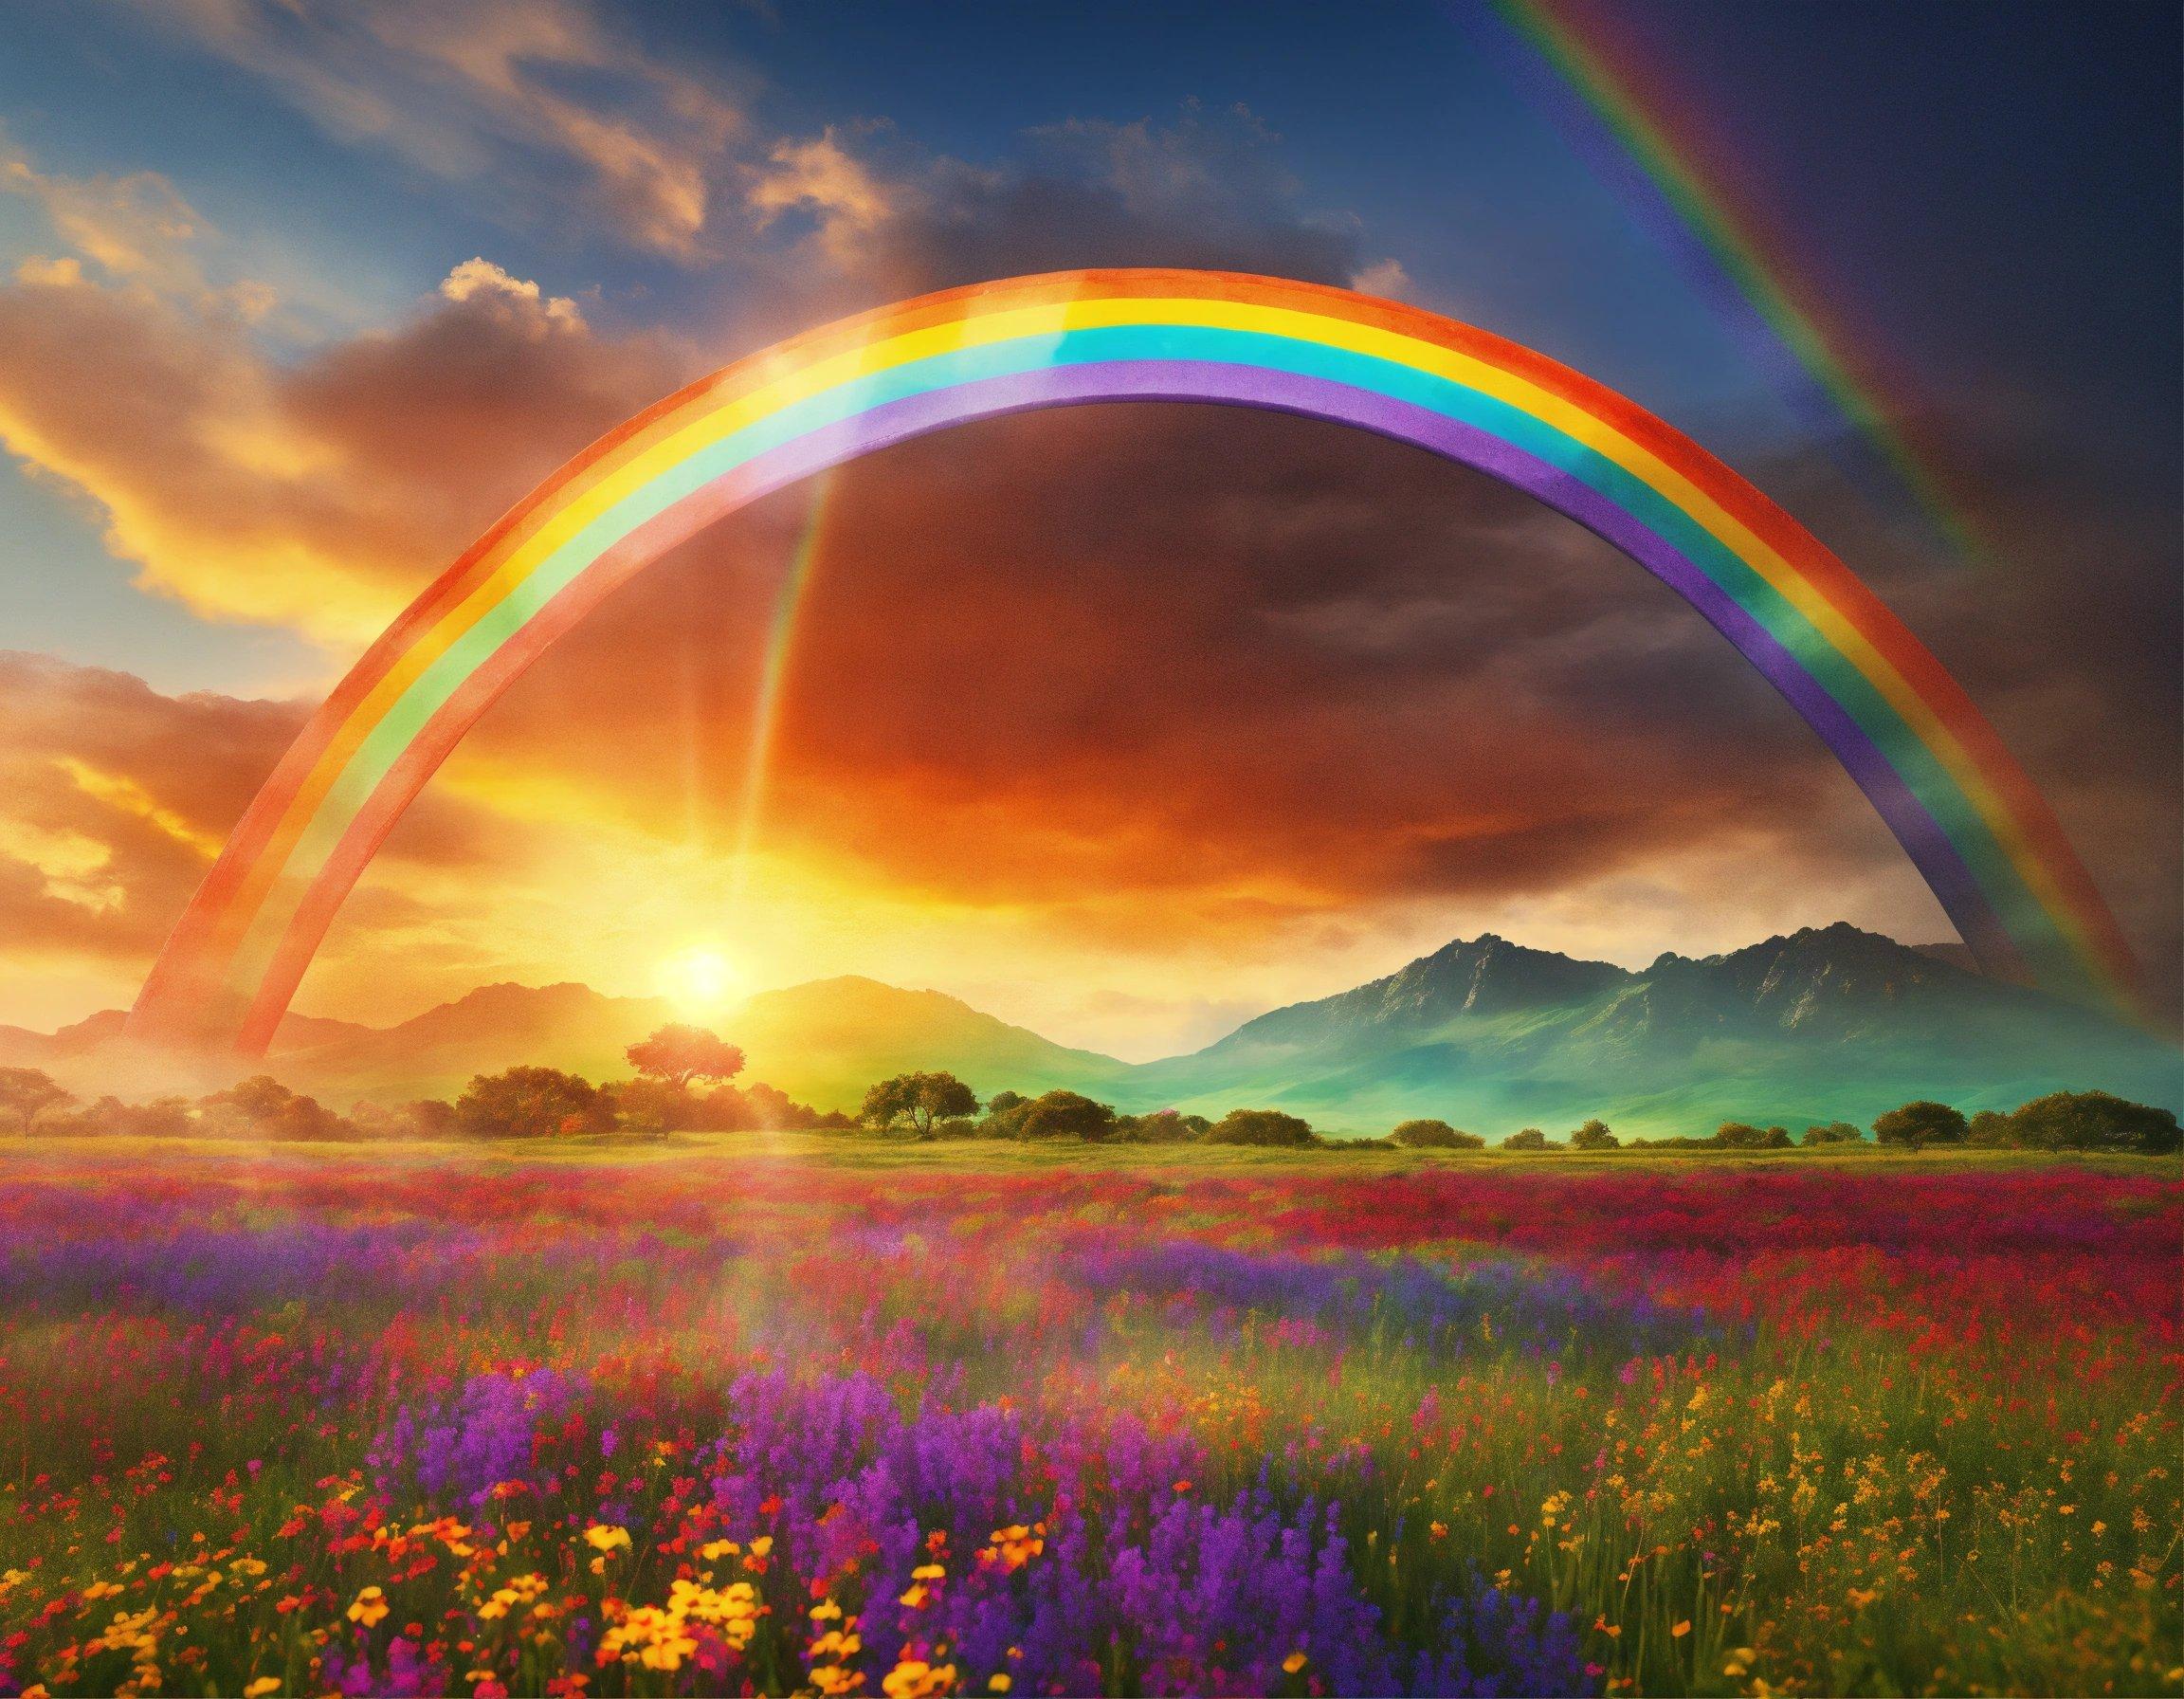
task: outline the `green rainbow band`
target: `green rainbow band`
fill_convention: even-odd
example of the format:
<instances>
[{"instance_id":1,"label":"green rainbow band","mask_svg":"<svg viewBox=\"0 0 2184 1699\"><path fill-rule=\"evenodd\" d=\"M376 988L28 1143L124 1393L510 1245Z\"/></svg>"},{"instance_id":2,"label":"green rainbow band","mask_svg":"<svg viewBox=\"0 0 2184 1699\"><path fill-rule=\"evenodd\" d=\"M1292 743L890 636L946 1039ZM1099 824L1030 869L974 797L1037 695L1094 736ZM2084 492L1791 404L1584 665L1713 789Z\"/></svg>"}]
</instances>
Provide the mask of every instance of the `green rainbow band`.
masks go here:
<instances>
[{"instance_id":1,"label":"green rainbow band","mask_svg":"<svg viewBox=\"0 0 2184 1699\"><path fill-rule=\"evenodd\" d=\"M217 1039L262 1051L340 902L408 803L485 707L553 639L674 540L763 492L892 442L964 419L1034 407L1140 397L1212 400L1309 413L1398 437L1492 472L1589 524L1675 586L1785 692L1875 802L1975 952L1994 970L2084 998L2128 997L2130 955L2045 804L1954 681L1843 565L1729 468L1627 400L1516 345L1412 308L1277 280L1192 272L1114 272L1023 279L919 300L794 339L692 386L579 455L421 594L327 700L255 800L155 966L131 1018L142 1034Z\"/></svg>"}]
</instances>

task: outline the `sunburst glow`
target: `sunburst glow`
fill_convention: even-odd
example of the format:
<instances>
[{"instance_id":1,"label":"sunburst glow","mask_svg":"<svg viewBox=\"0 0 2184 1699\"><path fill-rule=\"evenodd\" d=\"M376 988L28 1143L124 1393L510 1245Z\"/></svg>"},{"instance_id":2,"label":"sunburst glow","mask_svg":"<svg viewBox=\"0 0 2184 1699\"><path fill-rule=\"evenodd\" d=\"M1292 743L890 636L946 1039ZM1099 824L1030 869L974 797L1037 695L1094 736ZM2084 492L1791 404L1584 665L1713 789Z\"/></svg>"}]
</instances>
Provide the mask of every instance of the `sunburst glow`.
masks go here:
<instances>
[{"instance_id":1,"label":"sunburst glow","mask_svg":"<svg viewBox=\"0 0 2184 1699\"><path fill-rule=\"evenodd\" d=\"M660 993L687 1013L700 1014L717 1011L738 996L743 985L741 974L719 949L706 945L692 945L661 962L657 975Z\"/></svg>"}]
</instances>

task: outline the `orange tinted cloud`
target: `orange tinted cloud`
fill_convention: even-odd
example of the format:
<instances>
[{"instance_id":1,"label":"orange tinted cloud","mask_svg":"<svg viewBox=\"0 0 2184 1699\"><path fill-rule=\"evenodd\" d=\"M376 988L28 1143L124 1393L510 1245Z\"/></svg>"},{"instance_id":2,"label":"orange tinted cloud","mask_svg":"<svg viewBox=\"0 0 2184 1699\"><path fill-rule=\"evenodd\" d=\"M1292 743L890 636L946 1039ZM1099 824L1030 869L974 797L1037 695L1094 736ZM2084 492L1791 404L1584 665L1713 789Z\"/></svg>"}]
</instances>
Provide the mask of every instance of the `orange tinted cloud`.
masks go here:
<instances>
[{"instance_id":1,"label":"orange tinted cloud","mask_svg":"<svg viewBox=\"0 0 2184 1699\"><path fill-rule=\"evenodd\" d=\"M138 582L209 615L288 624L338 647L359 646L482 528L575 448L672 387L679 369L659 342L596 338L573 306L477 260L456 269L451 291L404 327L343 342L297 366L275 365L232 315L82 281L23 282L0 291L0 442L39 471L77 488L101 510L110 550L138 566Z\"/></svg>"}]
</instances>

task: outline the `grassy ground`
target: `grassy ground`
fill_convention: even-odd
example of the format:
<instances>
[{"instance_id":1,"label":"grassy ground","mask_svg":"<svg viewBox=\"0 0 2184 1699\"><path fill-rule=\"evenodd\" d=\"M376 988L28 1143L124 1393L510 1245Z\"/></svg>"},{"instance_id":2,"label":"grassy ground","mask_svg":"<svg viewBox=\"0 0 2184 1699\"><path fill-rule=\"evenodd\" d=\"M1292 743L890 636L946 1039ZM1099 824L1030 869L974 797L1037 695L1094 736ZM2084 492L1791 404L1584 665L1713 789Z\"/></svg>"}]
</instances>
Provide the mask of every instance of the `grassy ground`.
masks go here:
<instances>
[{"instance_id":1,"label":"grassy ground","mask_svg":"<svg viewBox=\"0 0 2184 1699\"><path fill-rule=\"evenodd\" d=\"M1469 1154L919 1143L823 1134L686 1134L647 1144L252 1146L221 1142L0 1142L0 1692L848 1692L895 1699L945 1691L2175 1692L2184 1690L2178 1398L2184 1361L2184 1190L2175 1162L1981 1152Z\"/></svg>"}]
</instances>

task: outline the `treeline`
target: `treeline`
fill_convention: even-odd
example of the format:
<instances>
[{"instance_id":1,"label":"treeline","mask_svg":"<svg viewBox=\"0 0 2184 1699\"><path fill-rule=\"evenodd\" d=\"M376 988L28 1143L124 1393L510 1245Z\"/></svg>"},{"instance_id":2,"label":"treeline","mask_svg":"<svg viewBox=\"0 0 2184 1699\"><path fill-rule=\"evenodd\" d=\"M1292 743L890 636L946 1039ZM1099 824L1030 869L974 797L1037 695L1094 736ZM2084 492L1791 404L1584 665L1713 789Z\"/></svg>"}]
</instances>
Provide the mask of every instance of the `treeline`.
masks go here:
<instances>
[{"instance_id":1,"label":"treeline","mask_svg":"<svg viewBox=\"0 0 2184 1699\"><path fill-rule=\"evenodd\" d=\"M1077 1140L1095 1142L1236 1144L1260 1146L1474 1151L1488 1148L1487 1139L1437 1119L1407 1120L1383 1138L1329 1139L1299 1116L1269 1109L1233 1109L1217 1121L1171 1109L1133 1116L1071 1090L1053 1090L1034 1099L1005 1089L981 1107L971 1087L948 1072L919 1072L883 1081L867 1091L855 1124L864 1132L935 1140ZM2176 1114L2097 1091L2049 1093L2009 1113L1983 1110L1969 1119L1950 1105L1920 1099L1883 1113L1870 1128L1877 1146L1917 1150L1932 1145L2169 1154L2184 1148ZM1598 1119L1590 1119L1559 1140L1531 1126L1505 1137L1497 1148L1518 1152L1677 1150L1760 1151L1864 1144L1866 1131L1847 1122L1811 1124L1794 1138L1786 1126L1724 1122L1706 1137L1622 1138Z\"/></svg>"},{"instance_id":2,"label":"treeline","mask_svg":"<svg viewBox=\"0 0 2184 1699\"><path fill-rule=\"evenodd\" d=\"M743 1050L704 1029L674 1024L626 1049L636 1078L599 1085L555 1068L525 1066L474 1077L455 1100L423 1099L391 1110L365 1101L344 1115L264 1075L195 1100L173 1097L129 1105L108 1095L86 1105L37 1069L0 1068L0 1125L54 1135L225 1136L256 1140L660 1138L672 1131L824 1130L918 1139L1469 1151L1487 1149L1488 1140L1439 1119L1407 1120L1383 1138L1332 1139L1294 1114L1267 1108L1234 1108L1217 1120L1172 1108L1132 1115L1075 1091L1058 1088L1034 1097L1005 1089L982 1104L970 1085L945 1070L904 1073L872 1086L855 1116L819 1111L763 1083L734 1084L746 1064ZM1932 1146L2162 1154L2184 1149L2175 1113L2097 1091L2051 1093L2004 1112L1963 1113L1945 1104L1920 1099L1888 1110L1871 1124L1875 1145L1914 1151ZM1594 1118L1559 1138L1530 1126L1505 1137L1497 1148L1512 1152L1685 1150L1758 1151L1865 1144L1866 1131L1847 1121L1809 1125L1794 1137L1786 1126L1725 1122L1705 1137L1624 1138Z\"/></svg>"},{"instance_id":3,"label":"treeline","mask_svg":"<svg viewBox=\"0 0 2184 1699\"><path fill-rule=\"evenodd\" d=\"M581 1076L548 1067L519 1067L475 1077L455 1100L420 1099L393 1108L359 1101L345 1115L264 1075L194 1100L176 1095L133 1105L108 1095L85 1105L38 1069L0 1068L0 1125L52 1136L228 1137L264 1141L309 1142L370 1139L536 1139L592 1136L660 1137L674 1129L730 1131L845 1128L853 1124L847 1116L818 1111L766 1083L732 1084L745 1063L741 1050L699 1028L668 1026L626 1050L637 1078L595 1086Z\"/></svg>"}]
</instances>

